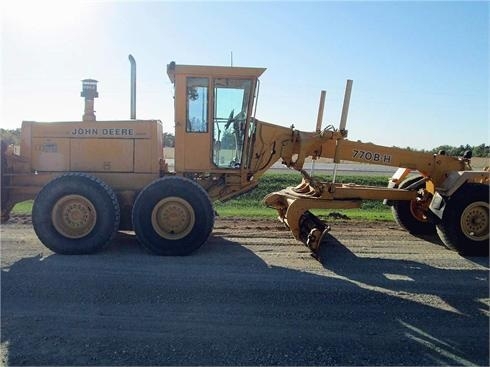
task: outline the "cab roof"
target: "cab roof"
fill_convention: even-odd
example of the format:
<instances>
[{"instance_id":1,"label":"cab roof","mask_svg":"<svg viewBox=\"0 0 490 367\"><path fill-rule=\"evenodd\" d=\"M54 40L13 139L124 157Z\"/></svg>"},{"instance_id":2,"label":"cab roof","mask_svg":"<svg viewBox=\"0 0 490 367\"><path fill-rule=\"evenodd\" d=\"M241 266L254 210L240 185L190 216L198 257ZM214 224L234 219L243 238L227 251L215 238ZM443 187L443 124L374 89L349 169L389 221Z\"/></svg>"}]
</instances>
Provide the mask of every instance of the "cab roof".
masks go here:
<instances>
[{"instance_id":1,"label":"cab roof","mask_svg":"<svg viewBox=\"0 0 490 367\"><path fill-rule=\"evenodd\" d=\"M172 82L175 82L175 75L180 74L184 74L192 76L203 76L226 77L253 77L257 78L261 76L266 69L267 68L245 67L219 66L188 65L178 65L174 62L172 62L167 65L167 75Z\"/></svg>"}]
</instances>

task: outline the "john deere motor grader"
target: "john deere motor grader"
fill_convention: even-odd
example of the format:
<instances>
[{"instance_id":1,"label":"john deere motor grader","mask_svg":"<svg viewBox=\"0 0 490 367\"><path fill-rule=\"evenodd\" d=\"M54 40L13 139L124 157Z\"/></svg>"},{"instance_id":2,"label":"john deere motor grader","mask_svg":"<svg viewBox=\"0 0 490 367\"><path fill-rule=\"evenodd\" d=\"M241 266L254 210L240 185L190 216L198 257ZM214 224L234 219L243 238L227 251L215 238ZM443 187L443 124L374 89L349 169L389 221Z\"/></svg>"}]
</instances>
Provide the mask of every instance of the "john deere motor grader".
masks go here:
<instances>
[{"instance_id":1,"label":"john deere motor grader","mask_svg":"<svg viewBox=\"0 0 490 367\"><path fill-rule=\"evenodd\" d=\"M135 114L135 61L130 55L132 66L131 119L126 121L97 121L93 110L94 100L98 95L95 80L84 80L85 113L82 121L42 123L23 121L19 156L2 145L2 221L7 220L14 203L34 198L32 217L34 229L42 243L55 252L63 254L86 254L102 249L118 230L133 230L142 245L151 252L160 255L188 255L201 246L210 235L214 222L213 201L230 199L254 188L265 171L280 159L285 166L302 173L301 184L265 196L265 203L278 211L279 217L290 229L294 237L316 252L329 226L311 213L310 209L356 208L365 200L384 200L393 207L394 216L400 226L415 234L437 233L446 246L463 254L488 255L489 221L488 172L471 170L471 153L461 157L422 153L347 140L346 122L352 82L348 80L339 128L321 129L324 96L322 92L316 131L305 132L260 121L255 116L260 75L266 70L257 68L177 65L173 62L167 65L167 74L175 88L175 170L170 173L163 157L162 124L157 120L137 120ZM327 157L336 162L343 160L399 167L386 188L324 182L310 176L302 167L307 157L314 158Z\"/></svg>"}]
</instances>

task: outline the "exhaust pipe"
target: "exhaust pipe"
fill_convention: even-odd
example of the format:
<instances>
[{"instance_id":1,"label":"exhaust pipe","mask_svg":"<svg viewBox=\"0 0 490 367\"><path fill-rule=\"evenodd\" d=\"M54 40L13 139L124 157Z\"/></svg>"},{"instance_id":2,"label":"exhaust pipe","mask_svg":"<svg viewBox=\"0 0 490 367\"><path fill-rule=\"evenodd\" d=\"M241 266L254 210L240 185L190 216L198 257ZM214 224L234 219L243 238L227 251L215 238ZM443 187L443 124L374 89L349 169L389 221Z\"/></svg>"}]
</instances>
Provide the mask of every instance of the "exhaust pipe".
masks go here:
<instances>
[{"instance_id":1,"label":"exhaust pipe","mask_svg":"<svg viewBox=\"0 0 490 367\"><path fill-rule=\"evenodd\" d=\"M134 57L130 54L128 57L131 64L131 72L130 89L131 93L130 100L130 119L136 119L136 63Z\"/></svg>"}]
</instances>

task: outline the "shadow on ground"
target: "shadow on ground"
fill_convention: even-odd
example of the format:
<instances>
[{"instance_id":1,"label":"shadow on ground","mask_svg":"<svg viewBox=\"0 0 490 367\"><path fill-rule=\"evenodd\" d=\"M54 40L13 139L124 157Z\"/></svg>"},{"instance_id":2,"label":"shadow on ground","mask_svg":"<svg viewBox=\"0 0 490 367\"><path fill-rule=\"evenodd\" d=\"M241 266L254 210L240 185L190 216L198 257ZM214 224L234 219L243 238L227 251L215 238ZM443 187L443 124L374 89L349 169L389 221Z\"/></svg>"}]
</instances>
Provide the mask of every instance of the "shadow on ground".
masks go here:
<instances>
[{"instance_id":1,"label":"shadow on ground","mask_svg":"<svg viewBox=\"0 0 490 367\"><path fill-rule=\"evenodd\" d=\"M329 237L319 257L324 269L320 274L269 265L243 245L212 236L207 244L193 255L186 257L156 257L143 252L132 235L120 234L105 252L88 256L37 256L21 259L2 271L1 285L2 327L1 341L5 351L5 364L10 365L453 365L488 365L488 304L481 302L488 299L488 270L447 270L431 267L419 262L358 257L333 237Z\"/></svg>"}]
</instances>

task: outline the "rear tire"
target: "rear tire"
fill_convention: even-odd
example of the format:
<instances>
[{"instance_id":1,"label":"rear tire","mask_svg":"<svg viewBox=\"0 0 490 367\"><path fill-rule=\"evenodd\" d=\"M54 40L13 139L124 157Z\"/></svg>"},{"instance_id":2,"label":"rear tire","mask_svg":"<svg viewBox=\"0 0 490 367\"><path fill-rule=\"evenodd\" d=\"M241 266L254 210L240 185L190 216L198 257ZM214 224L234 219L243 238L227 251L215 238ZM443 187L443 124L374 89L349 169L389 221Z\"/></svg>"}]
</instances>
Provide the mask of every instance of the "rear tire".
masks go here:
<instances>
[{"instance_id":1,"label":"rear tire","mask_svg":"<svg viewBox=\"0 0 490 367\"><path fill-rule=\"evenodd\" d=\"M392 215L399 226L414 235L432 235L436 233L435 224L429 221L426 215L426 210L428 210L415 200L410 201L404 200L398 200L393 202L392 211ZM421 179L423 177L419 175L419 176L412 177L405 180L397 187L403 189L411 185ZM422 183L413 189L417 190L424 187L425 183L421 182Z\"/></svg>"},{"instance_id":2,"label":"rear tire","mask_svg":"<svg viewBox=\"0 0 490 367\"><path fill-rule=\"evenodd\" d=\"M489 256L489 188L487 185L471 183L466 183L448 200L444 210L442 220L437 226L437 231L444 244L449 248L458 251L461 255L472 256Z\"/></svg>"},{"instance_id":3,"label":"rear tire","mask_svg":"<svg viewBox=\"0 0 490 367\"><path fill-rule=\"evenodd\" d=\"M54 179L43 187L34 201L32 213L32 220L34 229L38 237L46 247L59 254L87 254L95 252L103 248L115 234L119 226L120 215L118 201L112 189L98 178L82 173L68 173Z\"/></svg>"},{"instance_id":4,"label":"rear tire","mask_svg":"<svg viewBox=\"0 0 490 367\"><path fill-rule=\"evenodd\" d=\"M212 204L206 191L200 186L191 180L176 176L171 176L155 180L141 191L134 204L132 215L133 224L136 235L143 247L155 254L169 256L180 256L187 255L198 249L208 238L213 228L214 222L214 212Z\"/></svg>"}]
</instances>

